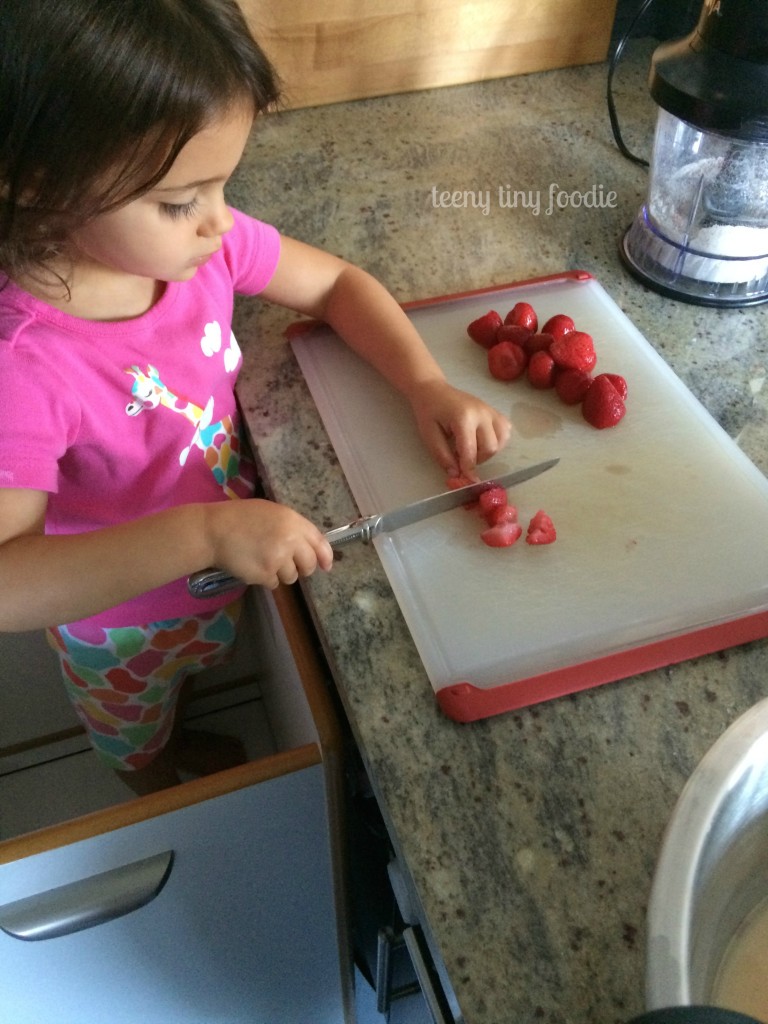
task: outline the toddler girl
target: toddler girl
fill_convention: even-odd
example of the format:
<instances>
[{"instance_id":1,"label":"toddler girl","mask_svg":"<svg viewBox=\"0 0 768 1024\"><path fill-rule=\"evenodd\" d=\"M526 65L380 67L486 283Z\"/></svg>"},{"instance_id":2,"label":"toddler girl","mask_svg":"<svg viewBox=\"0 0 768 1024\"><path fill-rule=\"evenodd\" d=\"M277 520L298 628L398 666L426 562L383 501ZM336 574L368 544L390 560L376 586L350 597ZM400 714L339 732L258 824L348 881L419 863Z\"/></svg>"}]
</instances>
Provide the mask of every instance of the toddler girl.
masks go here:
<instances>
[{"instance_id":1,"label":"toddler girl","mask_svg":"<svg viewBox=\"0 0 768 1024\"><path fill-rule=\"evenodd\" d=\"M332 550L317 527L294 510L256 496L242 456L234 388L241 357L231 330L233 295L257 295L327 323L408 398L421 437L446 474L469 473L507 441L508 420L483 402L450 386L395 300L367 273L228 207L223 191L242 154L256 116L277 104L276 76L232 0L2 0L0 7L0 376L3 412L0 454L0 630L48 629L61 659L66 687L96 749L125 776L158 767L172 731L179 690L185 675L215 661L233 642L238 604L230 594L199 601L185 587L189 573L214 565L249 583L271 588L332 567Z\"/></svg>"}]
</instances>

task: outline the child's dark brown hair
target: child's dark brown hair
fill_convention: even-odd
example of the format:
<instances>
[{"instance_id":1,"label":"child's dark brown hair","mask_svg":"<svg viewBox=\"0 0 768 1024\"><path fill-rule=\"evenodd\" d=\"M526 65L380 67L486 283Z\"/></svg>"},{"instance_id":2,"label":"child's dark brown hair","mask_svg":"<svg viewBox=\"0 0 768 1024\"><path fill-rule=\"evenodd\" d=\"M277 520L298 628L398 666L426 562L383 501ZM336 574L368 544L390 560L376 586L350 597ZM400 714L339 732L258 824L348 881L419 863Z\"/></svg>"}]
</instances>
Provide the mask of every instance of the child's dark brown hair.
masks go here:
<instances>
[{"instance_id":1,"label":"child's dark brown hair","mask_svg":"<svg viewBox=\"0 0 768 1024\"><path fill-rule=\"evenodd\" d=\"M235 0L0 0L0 269L9 276L43 270L48 260L65 253L70 232L84 221L133 199L152 188L165 175L183 146L216 116L241 103L252 104L254 115L277 104L278 84L274 70L253 37Z\"/></svg>"}]
</instances>

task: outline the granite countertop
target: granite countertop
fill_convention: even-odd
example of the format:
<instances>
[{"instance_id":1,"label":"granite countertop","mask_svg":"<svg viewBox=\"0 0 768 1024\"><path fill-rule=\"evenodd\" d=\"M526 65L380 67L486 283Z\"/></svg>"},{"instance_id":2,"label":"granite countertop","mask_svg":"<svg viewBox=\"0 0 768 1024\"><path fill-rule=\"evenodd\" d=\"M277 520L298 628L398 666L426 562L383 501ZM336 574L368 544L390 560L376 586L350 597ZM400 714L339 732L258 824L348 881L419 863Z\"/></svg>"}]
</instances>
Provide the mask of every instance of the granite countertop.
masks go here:
<instances>
[{"instance_id":1,"label":"granite countertop","mask_svg":"<svg viewBox=\"0 0 768 1024\"><path fill-rule=\"evenodd\" d=\"M649 887L665 825L687 777L711 744L734 719L768 693L768 644L761 641L469 725L459 725L442 716L374 549L346 549L342 565L309 581L305 589L340 694L397 848L408 864L429 929L442 955L467 1024L621 1022L643 1010L645 918ZM613 142L606 110L606 67L601 65L280 114L260 124L230 190L231 201L302 239L343 255L375 273L402 302L579 268L591 272L675 371L764 473L768 467L768 307L723 311L682 304L649 292L625 273L617 258L617 242L644 198L648 172L622 157ZM328 528L354 514L354 502L283 332L294 316L251 299L239 301L236 328L246 358L239 391L269 492ZM552 182L568 191L599 187L616 193L615 206L595 210L514 208L458 208L435 205L441 191L518 189L546 195ZM649 156L656 113L645 86L651 42L642 40L631 45L615 79L615 95L625 141L635 152Z\"/></svg>"}]
</instances>

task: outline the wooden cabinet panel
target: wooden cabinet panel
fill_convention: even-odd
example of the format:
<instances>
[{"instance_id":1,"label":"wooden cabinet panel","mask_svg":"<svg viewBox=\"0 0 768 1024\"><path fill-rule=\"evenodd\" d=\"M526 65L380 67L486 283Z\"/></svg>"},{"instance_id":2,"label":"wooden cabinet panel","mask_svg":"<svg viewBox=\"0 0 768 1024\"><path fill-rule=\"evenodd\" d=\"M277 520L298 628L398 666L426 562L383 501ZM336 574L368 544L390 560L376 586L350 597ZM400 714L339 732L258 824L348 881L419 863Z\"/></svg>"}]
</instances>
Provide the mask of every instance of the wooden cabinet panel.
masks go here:
<instances>
[{"instance_id":1,"label":"wooden cabinet panel","mask_svg":"<svg viewBox=\"0 0 768 1024\"><path fill-rule=\"evenodd\" d=\"M290 4L266 4L256 0L240 0L256 35L284 79L287 106L301 107L487 79L601 61L607 54L617 0L545 0L393 0L384 8L375 0L299 0Z\"/></svg>"}]
</instances>

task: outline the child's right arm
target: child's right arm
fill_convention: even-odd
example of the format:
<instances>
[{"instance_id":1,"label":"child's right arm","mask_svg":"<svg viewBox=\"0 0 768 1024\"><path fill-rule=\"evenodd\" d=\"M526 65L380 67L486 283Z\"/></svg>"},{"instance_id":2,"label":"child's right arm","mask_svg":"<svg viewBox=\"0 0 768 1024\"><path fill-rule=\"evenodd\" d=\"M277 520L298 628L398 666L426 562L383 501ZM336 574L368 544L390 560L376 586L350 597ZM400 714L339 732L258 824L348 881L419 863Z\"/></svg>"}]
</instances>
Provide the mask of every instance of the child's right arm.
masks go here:
<instances>
[{"instance_id":1,"label":"child's right arm","mask_svg":"<svg viewBox=\"0 0 768 1024\"><path fill-rule=\"evenodd\" d=\"M43 534L48 494L34 490L0 489L0 631L23 631L77 621L194 572L214 565L249 583L273 588L311 574L316 568L331 569L333 550L315 525L290 508L260 498L178 506L138 520L85 533L53 536Z\"/></svg>"}]
</instances>

